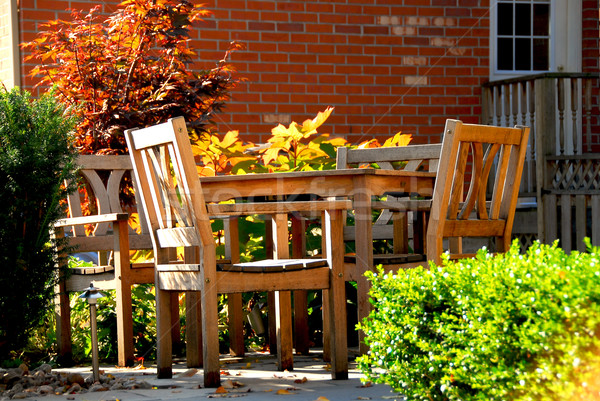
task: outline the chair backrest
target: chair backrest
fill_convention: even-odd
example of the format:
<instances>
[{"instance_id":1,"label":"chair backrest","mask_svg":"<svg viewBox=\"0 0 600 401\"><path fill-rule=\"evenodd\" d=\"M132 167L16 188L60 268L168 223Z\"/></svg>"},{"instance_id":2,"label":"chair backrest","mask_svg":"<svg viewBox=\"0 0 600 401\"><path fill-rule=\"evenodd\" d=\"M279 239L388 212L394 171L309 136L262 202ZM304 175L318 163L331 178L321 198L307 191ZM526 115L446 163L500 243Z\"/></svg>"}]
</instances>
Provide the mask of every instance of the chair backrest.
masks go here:
<instances>
[{"instance_id":1,"label":"chair backrest","mask_svg":"<svg viewBox=\"0 0 600 401\"><path fill-rule=\"evenodd\" d=\"M465 124L457 120L447 120L445 128L438 175L436 179L427 234L427 258L440 264L444 238L487 237L495 237L497 251L504 252L510 247L512 227L529 135L529 128L523 127L509 128L470 124ZM459 244L456 249L451 249L450 253L463 254ZM486 199L486 193L491 193L491 199ZM488 192L488 185L493 185L492 190Z\"/></svg>"},{"instance_id":2,"label":"chair backrest","mask_svg":"<svg viewBox=\"0 0 600 401\"><path fill-rule=\"evenodd\" d=\"M356 166L369 165L376 163L381 169L401 169L409 171L421 171L437 172L441 148L441 144L412 145L399 147L359 148L352 149L345 147L341 147L337 149L336 163L337 169L343 169Z\"/></svg>"},{"instance_id":3,"label":"chair backrest","mask_svg":"<svg viewBox=\"0 0 600 401\"><path fill-rule=\"evenodd\" d=\"M151 231L157 264L168 263L168 248L185 247L199 247L204 249L204 253L214 255L215 244L197 170L191 148L184 118L178 117L148 128L129 130L125 133L131 158L133 162L134 171L141 202L144 206L148 225Z\"/></svg>"},{"instance_id":4,"label":"chair backrest","mask_svg":"<svg viewBox=\"0 0 600 401\"><path fill-rule=\"evenodd\" d=\"M92 209L94 214L124 213L124 207L126 212L138 212L139 216L140 232L131 228L129 233L130 249L151 249L152 245L143 214L143 210L137 210L138 199L132 199L128 204L124 205L121 199L122 191L128 187L132 187L132 165L128 155L80 155L77 160L81 180L79 184L80 191L76 191L68 196L69 217L83 217L85 208ZM92 251L112 250L114 245L109 223L98 223L86 236L85 227L81 225L73 226L69 235L71 245L76 246L79 252Z\"/></svg>"},{"instance_id":5,"label":"chair backrest","mask_svg":"<svg viewBox=\"0 0 600 401\"><path fill-rule=\"evenodd\" d=\"M412 145L397 147L363 148L353 148L341 147L337 148L336 169L342 169L365 166L369 167L375 164L381 169L392 170L420 171L437 172L441 149L441 142L436 144ZM391 240L398 233L390 223L393 218L393 212L388 209L382 209L372 230L373 240ZM355 237L354 226L344 226L344 240L353 241ZM396 243L406 241L398 238L394 243L396 249L402 249L402 246ZM409 231L408 226L412 226L410 222L405 230Z\"/></svg>"}]
</instances>

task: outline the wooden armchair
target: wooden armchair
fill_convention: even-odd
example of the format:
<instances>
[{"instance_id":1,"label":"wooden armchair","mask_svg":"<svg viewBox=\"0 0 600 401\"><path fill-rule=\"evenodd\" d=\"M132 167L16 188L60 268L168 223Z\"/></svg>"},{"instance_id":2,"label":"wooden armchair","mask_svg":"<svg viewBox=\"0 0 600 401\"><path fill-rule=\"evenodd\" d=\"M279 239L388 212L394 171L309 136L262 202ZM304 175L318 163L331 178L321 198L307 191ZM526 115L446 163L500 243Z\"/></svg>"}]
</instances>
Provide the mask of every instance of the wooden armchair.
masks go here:
<instances>
[{"instance_id":1,"label":"wooden armchair","mask_svg":"<svg viewBox=\"0 0 600 401\"><path fill-rule=\"evenodd\" d=\"M278 369L293 369L292 354L291 303L290 290L305 289L324 289L332 306L331 311L327 317L331 326L331 341L333 345L331 370L333 379L346 379L348 375L347 350L345 332L346 314L336 312L345 308L345 299L343 269L342 211L350 206L348 201L284 202L206 205L183 118L174 118L165 123L142 129L126 131L126 137L142 202L151 232L155 256L155 272L157 315L157 372L159 378L172 377L170 331L171 291L199 291L198 306L202 329L204 384L208 387L218 386L220 382L217 297L218 293L238 293L256 291L277 291L278 355ZM208 215L271 214L274 224L274 259L247 263L238 263L218 269L215 258L215 244ZM287 212L295 210L322 211L327 242L325 259L288 259L288 243ZM185 247L184 260L170 260L170 248Z\"/></svg>"},{"instance_id":2,"label":"wooden armchair","mask_svg":"<svg viewBox=\"0 0 600 401\"><path fill-rule=\"evenodd\" d=\"M409 194L389 194L385 200L377 200L372 203L373 209L382 211L373 225L372 235L374 240L381 240L392 241L392 252L375 254L372 262L376 265L381 264L385 266L406 263L411 260L423 259L409 255L409 227L412 231L412 244L413 254L424 254L424 239L429 210L431 206L431 200L411 199ZM376 165L382 169L400 169L408 171L422 171L437 172L441 148L441 144L428 144L426 145L412 145L401 147L353 149L342 147L338 148L337 153L336 168L341 169ZM355 226L344 226L344 241L354 241L356 235ZM346 254L345 259L345 269L350 270L355 269L356 259L353 254Z\"/></svg>"},{"instance_id":3,"label":"wooden armchair","mask_svg":"<svg viewBox=\"0 0 600 401\"><path fill-rule=\"evenodd\" d=\"M473 253L463 253L462 238L494 238L496 252L506 252L510 247L512 229L530 129L526 127L509 128L470 124L465 124L457 120L447 120L445 128L438 175L436 179L427 233L427 259L439 265L445 244L452 258L473 257ZM490 200L485 196L491 192ZM491 184L491 191L487 190Z\"/></svg>"},{"instance_id":4,"label":"wooden armchair","mask_svg":"<svg viewBox=\"0 0 600 401\"><path fill-rule=\"evenodd\" d=\"M141 234L129 228L128 222L129 214L123 212L119 194L125 177L130 177L131 163L128 156L106 156L84 155L77 158L87 200L77 191L68 197L69 217L56 222L54 235L61 237L68 235L67 249L71 248L73 252L95 254L95 266L60 270L65 272L56 289L56 318L58 349L60 358L67 363L71 360L71 333L69 293L83 290L93 281L95 286L101 289L116 289L116 304L118 347L118 366L132 366L134 359L131 290L132 284L153 283L153 264L131 264L129 250L152 250L151 238L143 224ZM97 209L97 214L85 217L82 212L82 202L86 202ZM85 225L94 227L92 231L86 234ZM60 257L61 263L66 263L66 257ZM135 210L134 202L131 210Z\"/></svg>"}]
</instances>

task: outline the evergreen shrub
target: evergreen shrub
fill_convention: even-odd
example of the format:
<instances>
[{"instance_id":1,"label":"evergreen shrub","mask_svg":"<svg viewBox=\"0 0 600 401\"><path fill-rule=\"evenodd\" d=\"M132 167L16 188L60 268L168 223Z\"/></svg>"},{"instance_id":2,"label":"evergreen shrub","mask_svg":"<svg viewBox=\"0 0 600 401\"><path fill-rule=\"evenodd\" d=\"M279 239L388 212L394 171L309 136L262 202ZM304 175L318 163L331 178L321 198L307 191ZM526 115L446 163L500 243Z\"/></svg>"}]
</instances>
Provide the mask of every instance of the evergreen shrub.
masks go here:
<instances>
[{"instance_id":1,"label":"evergreen shrub","mask_svg":"<svg viewBox=\"0 0 600 401\"><path fill-rule=\"evenodd\" d=\"M0 297L0 361L8 358L11 351L21 350L33 329L40 324L46 310L53 304L53 286L57 277L55 266L55 256L56 244L50 239L50 230L54 221L61 217L61 206L59 201L66 198L67 189L62 185L65 179L74 177L74 151L70 134L76 122L65 113L65 109L50 94L33 101L27 92L14 89L10 91L0 89L0 206Z\"/></svg>"},{"instance_id":2,"label":"evergreen shrub","mask_svg":"<svg viewBox=\"0 0 600 401\"><path fill-rule=\"evenodd\" d=\"M394 275L382 271L367 273L372 285L371 295L375 310L359 326L365 332L370 351L359 359L359 366L368 379L380 383L386 383L411 400L579 400L599 399L600 385L600 251L586 240L589 252L566 254L556 243L551 246L535 242L524 255L520 253L517 241L506 254L492 255L481 249L475 258L456 261L443 260L442 266L410 269Z\"/></svg>"}]
</instances>

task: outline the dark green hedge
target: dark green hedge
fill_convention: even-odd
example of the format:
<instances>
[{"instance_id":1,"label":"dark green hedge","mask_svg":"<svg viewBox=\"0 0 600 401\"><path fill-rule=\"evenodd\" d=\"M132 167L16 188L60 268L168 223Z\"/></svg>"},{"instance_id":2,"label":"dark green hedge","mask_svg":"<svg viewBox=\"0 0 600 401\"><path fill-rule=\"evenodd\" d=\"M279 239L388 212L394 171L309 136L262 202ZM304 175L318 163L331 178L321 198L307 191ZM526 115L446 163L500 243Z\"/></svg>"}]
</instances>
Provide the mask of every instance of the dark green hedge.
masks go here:
<instances>
[{"instance_id":1,"label":"dark green hedge","mask_svg":"<svg viewBox=\"0 0 600 401\"><path fill-rule=\"evenodd\" d=\"M59 201L66 198L65 188L61 188L64 179L73 177L73 162L75 155L70 135L75 123L65 112L65 108L58 104L50 94L33 101L27 92L22 92L17 89L10 91L0 89L0 337L0 360L7 358L10 351L18 350L26 343L30 330L38 325L45 311L52 305L54 280L56 276L54 264L55 246L50 240L50 228L61 212Z\"/></svg>"},{"instance_id":2,"label":"dark green hedge","mask_svg":"<svg viewBox=\"0 0 600 401\"><path fill-rule=\"evenodd\" d=\"M404 271L395 276L381 272L369 275L372 286L371 296L376 309L359 327L365 331L370 353L359 358L359 366L370 380L388 384L411 400L569 400L600 399L600 264L599 249L590 247L588 253L573 252L569 255L557 246L535 244L522 256L515 241L509 253L492 256L481 250L476 258L452 262L445 260L441 267L419 268Z\"/></svg>"}]
</instances>

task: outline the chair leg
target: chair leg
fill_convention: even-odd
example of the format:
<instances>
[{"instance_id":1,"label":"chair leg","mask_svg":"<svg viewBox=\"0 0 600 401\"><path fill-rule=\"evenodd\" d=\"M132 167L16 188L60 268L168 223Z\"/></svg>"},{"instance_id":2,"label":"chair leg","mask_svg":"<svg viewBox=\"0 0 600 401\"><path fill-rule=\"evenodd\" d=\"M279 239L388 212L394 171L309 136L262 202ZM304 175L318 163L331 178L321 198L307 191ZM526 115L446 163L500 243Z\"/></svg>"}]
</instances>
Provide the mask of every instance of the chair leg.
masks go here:
<instances>
[{"instance_id":1,"label":"chair leg","mask_svg":"<svg viewBox=\"0 0 600 401\"><path fill-rule=\"evenodd\" d=\"M203 339L203 353L204 383L204 387L218 387L220 383L219 349L218 328L218 301L215 283L215 276L211 277L205 277L204 289L201 295L201 312Z\"/></svg>"},{"instance_id":2,"label":"chair leg","mask_svg":"<svg viewBox=\"0 0 600 401\"><path fill-rule=\"evenodd\" d=\"M133 339L132 295L131 292L131 275L129 261L129 249L128 226L127 221L122 221L115 223L114 232L114 253L115 275L116 299L117 330L118 352L118 366L133 366L134 362Z\"/></svg>"},{"instance_id":3,"label":"chair leg","mask_svg":"<svg viewBox=\"0 0 600 401\"><path fill-rule=\"evenodd\" d=\"M156 288L156 319L157 341L157 378L172 378L172 350L171 327L171 295L169 291L161 290ZM156 282L159 282L157 278Z\"/></svg>"},{"instance_id":4,"label":"chair leg","mask_svg":"<svg viewBox=\"0 0 600 401\"><path fill-rule=\"evenodd\" d=\"M286 370L290 371L293 370L293 338L292 331L291 300L291 291L276 291L276 310L277 348L278 370L282 371Z\"/></svg>"},{"instance_id":5,"label":"chair leg","mask_svg":"<svg viewBox=\"0 0 600 401\"><path fill-rule=\"evenodd\" d=\"M66 366L70 366L73 364L72 353L71 332L70 315L70 307L69 296L66 290L66 285L64 280L62 280L55 286L55 307L56 331L59 359L59 364Z\"/></svg>"},{"instance_id":6,"label":"chair leg","mask_svg":"<svg viewBox=\"0 0 600 401\"><path fill-rule=\"evenodd\" d=\"M202 367L203 363L202 337L201 322L201 294L197 291L188 291L185 293L186 311L186 356L188 368Z\"/></svg>"},{"instance_id":7,"label":"chair leg","mask_svg":"<svg viewBox=\"0 0 600 401\"><path fill-rule=\"evenodd\" d=\"M331 368L332 378L336 380L344 380L348 379L348 363L346 303L345 283L343 259L344 254L343 239L343 229L342 214L340 210L330 212L326 212L324 217L326 230L331 236L327 242L326 254L331 268L330 279L330 289L326 292L329 299L329 312L327 317L330 322Z\"/></svg>"},{"instance_id":8,"label":"chair leg","mask_svg":"<svg viewBox=\"0 0 600 401\"><path fill-rule=\"evenodd\" d=\"M245 350L243 330L242 295L241 293L228 294L228 323L230 346L230 354L233 356L244 356Z\"/></svg>"}]
</instances>

